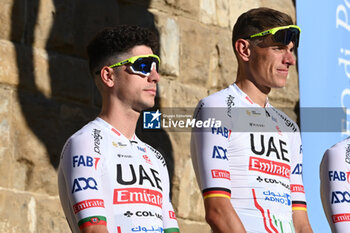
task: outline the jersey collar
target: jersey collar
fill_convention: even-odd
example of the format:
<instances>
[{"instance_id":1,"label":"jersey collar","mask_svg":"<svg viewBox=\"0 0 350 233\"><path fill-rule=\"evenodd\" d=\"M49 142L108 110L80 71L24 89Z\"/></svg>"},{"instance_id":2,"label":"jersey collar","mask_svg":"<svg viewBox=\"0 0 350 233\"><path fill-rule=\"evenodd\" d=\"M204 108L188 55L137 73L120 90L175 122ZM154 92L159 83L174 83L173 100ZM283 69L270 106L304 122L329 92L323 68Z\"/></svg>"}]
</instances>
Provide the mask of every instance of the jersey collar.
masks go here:
<instances>
[{"instance_id":1,"label":"jersey collar","mask_svg":"<svg viewBox=\"0 0 350 233\"><path fill-rule=\"evenodd\" d=\"M253 102L254 101L235 84L237 83L232 83L234 84L230 85L231 89L239 95L243 101L249 105L256 107L261 107L261 106ZM271 107L270 103L269 102L268 97L266 97L265 108L267 107Z\"/></svg>"},{"instance_id":2,"label":"jersey collar","mask_svg":"<svg viewBox=\"0 0 350 233\"><path fill-rule=\"evenodd\" d=\"M102 125L106 128L108 129L108 131L112 133L112 134L125 139L131 142L138 142L139 140L136 135L135 132L131 139L126 138L121 132L116 129L111 125L107 122L101 118L97 116L96 121Z\"/></svg>"}]
</instances>

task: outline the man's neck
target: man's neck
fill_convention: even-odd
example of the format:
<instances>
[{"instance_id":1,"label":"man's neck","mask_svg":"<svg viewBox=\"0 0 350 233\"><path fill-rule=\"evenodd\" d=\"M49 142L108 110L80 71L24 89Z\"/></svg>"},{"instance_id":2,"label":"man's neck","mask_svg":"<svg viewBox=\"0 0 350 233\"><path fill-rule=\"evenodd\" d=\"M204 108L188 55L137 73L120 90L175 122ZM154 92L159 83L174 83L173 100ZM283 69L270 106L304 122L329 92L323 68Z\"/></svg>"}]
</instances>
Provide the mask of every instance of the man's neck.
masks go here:
<instances>
[{"instance_id":1,"label":"man's neck","mask_svg":"<svg viewBox=\"0 0 350 233\"><path fill-rule=\"evenodd\" d=\"M110 103L105 103L102 107L102 109L99 115L99 117L106 121L124 135L126 138L130 139L134 136L136 128L136 126L140 113L130 108L126 108L121 104L109 102Z\"/></svg>"},{"instance_id":2,"label":"man's neck","mask_svg":"<svg viewBox=\"0 0 350 233\"><path fill-rule=\"evenodd\" d=\"M236 84L244 93L248 95L251 100L255 103L261 106L261 107L265 107L266 106L267 96L270 90L270 88L266 88L257 86L256 84L247 79L239 79L237 78Z\"/></svg>"}]
</instances>

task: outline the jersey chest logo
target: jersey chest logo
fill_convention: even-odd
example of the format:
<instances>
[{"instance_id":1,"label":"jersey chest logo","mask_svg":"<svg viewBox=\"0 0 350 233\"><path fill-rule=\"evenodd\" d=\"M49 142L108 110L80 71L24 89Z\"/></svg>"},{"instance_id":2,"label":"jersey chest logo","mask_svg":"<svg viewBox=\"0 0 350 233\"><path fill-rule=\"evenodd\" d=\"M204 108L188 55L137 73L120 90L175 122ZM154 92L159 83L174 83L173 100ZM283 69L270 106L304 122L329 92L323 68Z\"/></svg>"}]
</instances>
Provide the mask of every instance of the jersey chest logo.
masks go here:
<instances>
[{"instance_id":1,"label":"jersey chest logo","mask_svg":"<svg viewBox=\"0 0 350 233\"><path fill-rule=\"evenodd\" d=\"M118 184L123 185L129 186L137 184L138 185L145 186L149 185L155 188L162 190L162 186L161 179L160 180L158 171L154 170L155 169L145 167L141 165L137 166L135 166L132 164L127 165L117 164L116 167L116 180Z\"/></svg>"}]
</instances>

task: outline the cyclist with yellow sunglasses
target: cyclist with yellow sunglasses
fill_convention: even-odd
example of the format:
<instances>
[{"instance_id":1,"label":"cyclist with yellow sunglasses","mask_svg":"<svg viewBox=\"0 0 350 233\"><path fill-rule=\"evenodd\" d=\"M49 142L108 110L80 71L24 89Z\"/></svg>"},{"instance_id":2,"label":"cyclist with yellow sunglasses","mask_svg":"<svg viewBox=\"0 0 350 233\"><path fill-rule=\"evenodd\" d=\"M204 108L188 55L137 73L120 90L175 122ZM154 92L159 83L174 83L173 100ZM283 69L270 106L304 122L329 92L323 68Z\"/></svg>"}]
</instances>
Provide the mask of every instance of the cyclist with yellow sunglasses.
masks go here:
<instances>
[{"instance_id":1,"label":"cyclist with yellow sunglasses","mask_svg":"<svg viewBox=\"0 0 350 233\"><path fill-rule=\"evenodd\" d=\"M290 67L296 64L294 51L299 45L300 28L293 24L291 17L281 12L268 8L255 8L240 15L233 29L232 41L234 52L238 61L238 69L235 82L227 88L202 99L199 103L194 115L203 121L209 117L221 120L222 126L209 130L196 129L192 132L191 147L192 161L203 196L207 222L215 233L233 233L240 232L261 233L265 232L282 233L312 233L307 214L305 194L302 179L302 155L300 133L297 125L284 113L272 107L267 97L272 88L280 88L285 87Z\"/></svg>"},{"instance_id":2,"label":"cyclist with yellow sunglasses","mask_svg":"<svg viewBox=\"0 0 350 233\"><path fill-rule=\"evenodd\" d=\"M170 188L168 171L163 156L151 146L141 141L135 134L136 125L140 115L141 111L154 106L159 78L158 72L160 61L159 57L153 53L157 51L158 39L154 33L147 29L136 26L121 25L115 28L108 28L99 33L90 43L88 47L89 65L91 74L102 97L102 104L101 111L97 118L90 122L68 139L62 151L58 173L59 192L61 203L69 224L73 232L91 233L158 232L172 233L179 232L177 221L169 196Z\"/></svg>"}]
</instances>

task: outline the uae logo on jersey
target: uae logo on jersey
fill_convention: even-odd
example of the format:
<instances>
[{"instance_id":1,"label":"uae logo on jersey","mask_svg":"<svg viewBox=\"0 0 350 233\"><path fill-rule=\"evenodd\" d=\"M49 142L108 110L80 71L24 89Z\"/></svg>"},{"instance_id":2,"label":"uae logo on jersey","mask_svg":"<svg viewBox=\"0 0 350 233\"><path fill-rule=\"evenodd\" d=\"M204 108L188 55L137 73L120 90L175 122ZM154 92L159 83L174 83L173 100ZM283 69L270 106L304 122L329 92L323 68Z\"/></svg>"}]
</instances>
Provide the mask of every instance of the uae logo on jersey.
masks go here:
<instances>
[{"instance_id":1,"label":"uae logo on jersey","mask_svg":"<svg viewBox=\"0 0 350 233\"><path fill-rule=\"evenodd\" d=\"M160 129L161 127L161 120L160 118L161 114L158 109L157 111L147 111L143 112L143 128L146 129Z\"/></svg>"}]
</instances>

